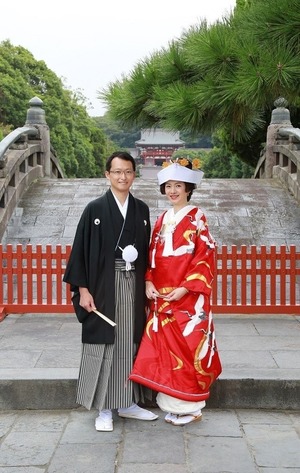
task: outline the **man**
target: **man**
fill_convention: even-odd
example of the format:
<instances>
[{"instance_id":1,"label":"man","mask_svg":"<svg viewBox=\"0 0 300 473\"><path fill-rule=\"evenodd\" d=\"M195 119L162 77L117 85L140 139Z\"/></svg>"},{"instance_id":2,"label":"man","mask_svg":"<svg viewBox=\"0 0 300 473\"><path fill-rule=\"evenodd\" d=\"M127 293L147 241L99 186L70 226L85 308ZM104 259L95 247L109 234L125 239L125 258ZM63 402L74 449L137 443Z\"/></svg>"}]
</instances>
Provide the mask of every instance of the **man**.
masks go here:
<instances>
[{"instance_id":1,"label":"man","mask_svg":"<svg viewBox=\"0 0 300 473\"><path fill-rule=\"evenodd\" d=\"M155 420L158 416L136 405L141 398L140 386L128 380L136 350L142 336L145 320L145 294L144 279L147 263L150 228L149 208L144 202L133 197L130 192L135 176L135 162L132 156L125 152L115 152L107 159L105 175L110 182L110 188L104 195L89 203L85 209L79 222L65 274L64 281L70 284L73 295L72 299L77 317L82 324L82 353L77 390L77 402L89 409L93 407L100 411L95 423L96 431L113 431L113 422L112 409L118 409L118 416L143 420ZM101 314L108 318L110 323L102 318Z\"/></svg>"}]
</instances>

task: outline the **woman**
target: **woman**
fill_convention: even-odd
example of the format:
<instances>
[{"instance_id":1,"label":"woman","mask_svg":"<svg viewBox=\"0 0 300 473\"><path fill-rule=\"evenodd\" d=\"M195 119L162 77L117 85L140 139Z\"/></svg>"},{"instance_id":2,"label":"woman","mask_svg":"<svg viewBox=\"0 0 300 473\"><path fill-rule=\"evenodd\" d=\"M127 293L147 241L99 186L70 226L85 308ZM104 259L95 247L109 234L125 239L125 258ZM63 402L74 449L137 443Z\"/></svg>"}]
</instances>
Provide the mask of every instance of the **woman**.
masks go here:
<instances>
[{"instance_id":1,"label":"woman","mask_svg":"<svg viewBox=\"0 0 300 473\"><path fill-rule=\"evenodd\" d=\"M161 193L166 195L172 206L159 217L154 227L150 247L149 262L150 266L146 274L146 294L149 300L149 312L145 330L130 378L158 392L157 405L166 412L165 421L174 425L183 425L202 418L201 412L209 395L210 386L221 373L221 366L216 344L210 302L215 260L215 245L208 229L205 216L199 208L189 204L193 191L201 180L203 173L183 166L176 162L158 172L158 179Z\"/></svg>"}]
</instances>

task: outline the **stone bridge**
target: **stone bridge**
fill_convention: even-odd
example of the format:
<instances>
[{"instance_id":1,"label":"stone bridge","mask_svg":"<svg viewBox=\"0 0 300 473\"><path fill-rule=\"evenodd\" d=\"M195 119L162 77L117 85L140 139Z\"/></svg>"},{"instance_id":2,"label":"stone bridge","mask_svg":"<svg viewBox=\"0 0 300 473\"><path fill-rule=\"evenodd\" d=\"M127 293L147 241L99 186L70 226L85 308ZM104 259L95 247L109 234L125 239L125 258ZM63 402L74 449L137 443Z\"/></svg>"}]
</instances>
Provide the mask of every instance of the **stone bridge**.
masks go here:
<instances>
[{"instance_id":1,"label":"stone bridge","mask_svg":"<svg viewBox=\"0 0 300 473\"><path fill-rule=\"evenodd\" d=\"M35 97L30 103L25 126L13 132L0 142L0 237L3 244L59 244L63 245L72 243L78 220L86 204L107 190L107 179L65 179L50 143L49 130L46 122L41 100ZM208 219L209 227L219 246L224 245L300 245L300 138L299 129L292 126L288 109L284 107L285 103L279 100L275 105L268 131L265 151L258 164L255 174L256 179L203 179L201 185L193 194L193 202L202 208ZM152 223L167 205L165 197L160 195L156 179L136 178L133 187L133 194L147 202L151 211Z\"/></svg>"}]
</instances>

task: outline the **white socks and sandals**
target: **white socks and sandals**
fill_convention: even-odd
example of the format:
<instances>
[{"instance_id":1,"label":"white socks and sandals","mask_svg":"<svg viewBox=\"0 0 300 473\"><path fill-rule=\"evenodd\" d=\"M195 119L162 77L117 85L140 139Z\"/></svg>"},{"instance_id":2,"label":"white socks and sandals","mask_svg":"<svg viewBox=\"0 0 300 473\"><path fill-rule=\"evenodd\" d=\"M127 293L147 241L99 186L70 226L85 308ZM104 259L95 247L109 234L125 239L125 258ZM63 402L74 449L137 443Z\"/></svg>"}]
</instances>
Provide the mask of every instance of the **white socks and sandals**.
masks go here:
<instances>
[{"instance_id":1,"label":"white socks and sandals","mask_svg":"<svg viewBox=\"0 0 300 473\"><path fill-rule=\"evenodd\" d=\"M202 410L206 405L205 401L187 401L175 398L166 394L159 392L157 395L156 400L157 404L162 411L167 412L165 419L166 422L176 426L182 426L202 419Z\"/></svg>"},{"instance_id":2,"label":"white socks and sandals","mask_svg":"<svg viewBox=\"0 0 300 473\"><path fill-rule=\"evenodd\" d=\"M138 420L151 421L156 420L158 416L150 411L142 408L135 404L134 404L128 408L122 408L118 409L118 416L120 417ZM169 413L164 417L166 422L176 426L182 426L190 423L196 421L200 421L202 417L201 409L190 414L180 415ZM109 432L113 431L113 421L112 410L105 409L100 411L98 416L95 421L95 427L97 431L104 431Z\"/></svg>"},{"instance_id":3,"label":"white socks and sandals","mask_svg":"<svg viewBox=\"0 0 300 473\"><path fill-rule=\"evenodd\" d=\"M165 420L166 422L176 426L182 426L188 424L192 422L199 421L202 419L202 415L201 408L193 413L187 414L182 415L169 413L165 416Z\"/></svg>"},{"instance_id":4,"label":"white socks and sandals","mask_svg":"<svg viewBox=\"0 0 300 473\"><path fill-rule=\"evenodd\" d=\"M158 415L155 414L148 410L144 409L140 407L136 404L132 404L129 408L121 408L117 410L119 417L127 418L131 419L148 421L152 421L158 419ZM111 410L106 409L100 411L98 416L95 421L95 427L97 431L113 431L113 418Z\"/></svg>"}]
</instances>

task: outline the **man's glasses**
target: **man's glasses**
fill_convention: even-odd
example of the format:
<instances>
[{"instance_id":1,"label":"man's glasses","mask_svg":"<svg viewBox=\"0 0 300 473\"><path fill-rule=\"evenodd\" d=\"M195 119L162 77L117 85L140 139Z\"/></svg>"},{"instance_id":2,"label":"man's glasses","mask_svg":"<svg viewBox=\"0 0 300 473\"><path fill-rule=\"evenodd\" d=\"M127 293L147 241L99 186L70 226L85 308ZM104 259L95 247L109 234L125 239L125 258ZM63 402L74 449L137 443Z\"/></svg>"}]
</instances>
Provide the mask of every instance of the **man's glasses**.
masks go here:
<instances>
[{"instance_id":1,"label":"man's glasses","mask_svg":"<svg viewBox=\"0 0 300 473\"><path fill-rule=\"evenodd\" d=\"M124 174L125 177L131 177L134 173L134 171L132 170L120 171L122 170L112 170L114 171L110 171L110 173L117 177L121 177Z\"/></svg>"}]
</instances>

